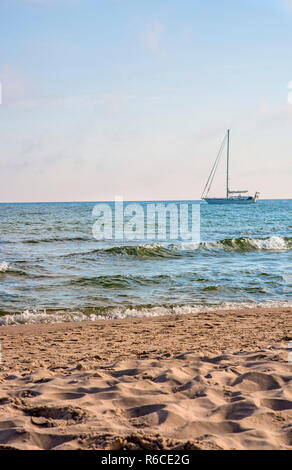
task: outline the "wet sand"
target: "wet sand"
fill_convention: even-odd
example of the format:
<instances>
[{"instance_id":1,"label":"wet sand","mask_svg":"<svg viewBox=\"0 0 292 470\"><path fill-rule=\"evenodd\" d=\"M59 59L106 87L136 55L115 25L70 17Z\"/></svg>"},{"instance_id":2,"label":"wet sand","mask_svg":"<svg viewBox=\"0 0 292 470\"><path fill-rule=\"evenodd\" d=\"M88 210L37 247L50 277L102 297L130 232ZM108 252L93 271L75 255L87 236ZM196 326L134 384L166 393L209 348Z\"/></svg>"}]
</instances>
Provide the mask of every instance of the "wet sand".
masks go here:
<instances>
[{"instance_id":1,"label":"wet sand","mask_svg":"<svg viewBox=\"0 0 292 470\"><path fill-rule=\"evenodd\" d=\"M288 362L288 342L292 340L292 307L217 311L187 315L117 320L103 320L94 322L8 326L0 326L0 339L2 346L2 363L0 367L0 449L248 449L292 449L292 364Z\"/></svg>"}]
</instances>

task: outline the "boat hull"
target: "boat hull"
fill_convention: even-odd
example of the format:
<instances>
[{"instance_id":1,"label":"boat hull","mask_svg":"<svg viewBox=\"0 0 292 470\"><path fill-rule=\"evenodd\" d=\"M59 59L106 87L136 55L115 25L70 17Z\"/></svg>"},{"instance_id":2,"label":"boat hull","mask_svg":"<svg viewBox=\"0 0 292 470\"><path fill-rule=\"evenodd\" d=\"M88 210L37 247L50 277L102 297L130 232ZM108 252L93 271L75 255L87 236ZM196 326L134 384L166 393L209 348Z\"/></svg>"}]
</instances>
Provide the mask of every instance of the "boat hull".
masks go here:
<instances>
[{"instance_id":1,"label":"boat hull","mask_svg":"<svg viewBox=\"0 0 292 470\"><path fill-rule=\"evenodd\" d=\"M205 201L209 204L213 204L228 205L233 204L231 205L238 204L244 204L244 205L248 204L252 204L256 203L256 199L252 197L250 198L204 198Z\"/></svg>"}]
</instances>

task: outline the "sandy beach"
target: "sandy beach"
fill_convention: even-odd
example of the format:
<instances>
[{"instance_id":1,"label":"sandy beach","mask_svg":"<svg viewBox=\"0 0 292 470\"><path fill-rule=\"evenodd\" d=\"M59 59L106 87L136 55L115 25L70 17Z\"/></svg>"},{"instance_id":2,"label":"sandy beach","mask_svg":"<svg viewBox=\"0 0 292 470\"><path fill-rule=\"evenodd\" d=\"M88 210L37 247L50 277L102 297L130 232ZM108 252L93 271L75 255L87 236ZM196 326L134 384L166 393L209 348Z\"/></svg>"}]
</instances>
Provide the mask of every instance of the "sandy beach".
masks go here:
<instances>
[{"instance_id":1,"label":"sandy beach","mask_svg":"<svg viewBox=\"0 0 292 470\"><path fill-rule=\"evenodd\" d=\"M291 321L292 308L272 308L222 311L152 318L139 318L78 323L42 324L0 327L0 339L2 346L2 363L0 367L0 445L2 449L246 449L292 449L292 364L288 362L288 341L292 340Z\"/></svg>"}]
</instances>

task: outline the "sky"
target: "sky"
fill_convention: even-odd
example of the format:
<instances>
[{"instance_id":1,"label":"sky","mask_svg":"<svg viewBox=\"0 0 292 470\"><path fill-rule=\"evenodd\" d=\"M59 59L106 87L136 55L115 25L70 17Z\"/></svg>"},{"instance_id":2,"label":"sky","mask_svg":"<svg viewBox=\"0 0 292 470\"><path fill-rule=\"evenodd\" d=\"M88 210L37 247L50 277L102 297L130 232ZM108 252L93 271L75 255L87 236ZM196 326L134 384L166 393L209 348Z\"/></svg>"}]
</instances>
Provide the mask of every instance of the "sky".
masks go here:
<instances>
[{"instance_id":1,"label":"sky","mask_svg":"<svg viewBox=\"0 0 292 470\"><path fill-rule=\"evenodd\" d=\"M259 190L262 198L291 198L292 150L292 0L162 0L0 0L0 82L2 86L2 100L0 106L0 202L71 201L110 201L120 194L126 200L154 200L199 199L227 128L231 128L231 189L248 189L252 193ZM212 190L218 196L225 193L225 168L223 159Z\"/></svg>"}]
</instances>

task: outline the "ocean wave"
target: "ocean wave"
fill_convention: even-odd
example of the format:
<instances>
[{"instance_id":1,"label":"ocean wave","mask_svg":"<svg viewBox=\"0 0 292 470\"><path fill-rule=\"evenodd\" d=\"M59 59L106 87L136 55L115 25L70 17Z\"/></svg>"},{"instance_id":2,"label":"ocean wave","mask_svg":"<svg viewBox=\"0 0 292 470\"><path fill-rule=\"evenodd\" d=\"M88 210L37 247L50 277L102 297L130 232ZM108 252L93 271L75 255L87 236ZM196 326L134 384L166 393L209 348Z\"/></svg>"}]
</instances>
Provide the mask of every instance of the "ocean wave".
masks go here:
<instances>
[{"instance_id":1,"label":"ocean wave","mask_svg":"<svg viewBox=\"0 0 292 470\"><path fill-rule=\"evenodd\" d=\"M251 251L284 251L292 249L292 238L288 237L272 236L265 238L255 238L243 237L228 239L224 239L220 241L211 243L207 243L204 245L208 248L221 248L225 250L232 251L246 252Z\"/></svg>"},{"instance_id":2,"label":"ocean wave","mask_svg":"<svg viewBox=\"0 0 292 470\"><path fill-rule=\"evenodd\" d=\"M220 250L229 251L240 252L263 251L286 251L292 249L292 238L288 237L272 236L271 237L261 238L240 237L236 238L228 238L217 241L203 242L199 244L182 243L181 245L169 245L173 249L187 251L199 251L197 250L216 251Z\"/></svg>"},{"instance_id":3,"label":"ocean wave","mask_svg":"<svg viewBox=\"0 0 292 470\"><path fill-rule=\"evenodd\" d=\"M172 245L152 244L148 244L144 245L130 246L132 245L124 246L118 246L106 249L105 252L111 254L123 255L143 257L169 257L178 256L179 254L176 249L174 250Z\"/></svg>"},{"instance_id":4,"label":"ocean wave","mask_svg":"<svg viewBox=\"0 0 292 470\"><path fill-rule=\"evenodd\" d=\"M56 243L73 242L92 241L92 238L88 237L85 237L79 236L77 237L59 237L43 238L39 238L23 239L19 238L19 240L1 240L0 243L8 244L12 243L13 244L19 243L26 244L50 243Z\"/></svg>"},{"instance_id":5,"label":"ocean wave","mask_svg":"<svg viewBox=\"0 0 292 470\"><path fill-rule=\"evenodd\" d=\"M56 276L49 276L45 274L29 272L29 271L18 268L14 265L22 262L16 261L13 265L9 264L10 263L4 262L0 263L0 273L3 272L1 273L7 272L8 274L16 277L21 276L29 278L34 278L38 279L43 278L54 277Z\"/></svg>"},{"instance_id":6,"label":"ocean wave","mask_svg":"<svg viewBox=\"0 0 292 470\"><path fill-rule=\"evenodd\" d=\"M0 263L0 272L6 272L9 268L9 263L8 263L5 261L4 261Z\"/></svg>"},{"instance_id":7,"label":"ocean wave","mask_svg":"<svg viewBox=\"0 0 292 470\"><path fill-rule=\"evenodd\" d=\"M70 281L70 285L73 285L85 287L91 287L97 286L105 288L121 288L123 289L132 287L135 285L145 285L160 284L160 283L170 279L170 276L166 275L159 275L151 277L138 276L120 275L108 275L106 276L84 277Z\"/></svg>"},{"instance_id":8,"label":"ocean wave","mask_svg":"<svg viewBox=\"0 0 292 470\"><path fill-rule=\"evenodd\" d=\"M137 245L122 245L111 247L94 249L86 252L70 253L64 257L84 256L86 257L95 255L112 256L122 256L144 258L172 258L177 257L192 256L198 252L206 251L209 252L227 251L240 252L265 251L286 251L292 249L292 238L288 237L273 236L265 238L251 238L247 237L229 238L216 241L202 241L201 243L191 242L184 242L177 244L172 243L166 244L153 243Z\"/></svg>"},{"instance_id":9,"label":"ocean wave","mask_svg":"<svg viewBox=\"0 0 292 470\"><path fill-rule=\"evenodd\" d=\"M154 244L132 245L122 245L105 248L99 248L84 252L79 252L69 253L63 257L69 257L82 256L89 257L94 255L113 256L125 256L129 257L150 258L170 258L182 256L179 252L179 246L175 246L170 244L168 245L153 243Z\"/></svg>"},{"instance_id":10,"label":"ocean wave","mask_svg":"<svg viewBox=\"0 0 292 470\"><path fill-rule=\"evenodd\" d=\"M292 308L292 302L284 302L270 301L257 303L249 302L227 302L214 305L174 305L170 306L164 305L158 306L148 305L150 306L141 305L126 307L102 307L94 309L91 308L83 310L69 311L61 310L52 312L32 310L26 310L20 313L7 314L0 316L0 326L28 324L75 322L94 321L100 320L132 318L157 317L168 315L202 314L214 311L223 310L233 310L257 308L277 308L275 307Z\"/></svg>"},{"instance_id":11,"label":"ocean wave","mask_svg":"<svg viewBox=\"0 0 292 470\"><path fill-rule=\"evenodd\" d=\"M166 258L184 256L187 252L191 253L200 250L215 251L219 250L244 252L251 251L284 251L292 249L292 237L271 236L264 238L254 238L246 237L230 238L214 241L203 241L200 243L194 242L168 243L152 243L137 245L122 245L105 248L99 248L83 252L72 253L64 256L101 254L108 255L117 255L136 256L141 258L154 257ZM90 237L81 237L62 237L19 240L18 241L8 240L0 241L3 243L20 243L27 244L50 243L56 243L92 241Z\"/></svg>"}]
</instances>

